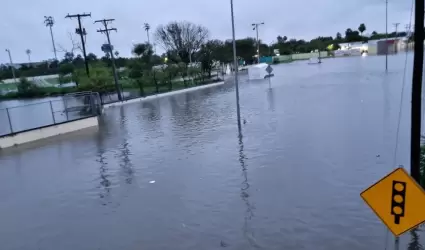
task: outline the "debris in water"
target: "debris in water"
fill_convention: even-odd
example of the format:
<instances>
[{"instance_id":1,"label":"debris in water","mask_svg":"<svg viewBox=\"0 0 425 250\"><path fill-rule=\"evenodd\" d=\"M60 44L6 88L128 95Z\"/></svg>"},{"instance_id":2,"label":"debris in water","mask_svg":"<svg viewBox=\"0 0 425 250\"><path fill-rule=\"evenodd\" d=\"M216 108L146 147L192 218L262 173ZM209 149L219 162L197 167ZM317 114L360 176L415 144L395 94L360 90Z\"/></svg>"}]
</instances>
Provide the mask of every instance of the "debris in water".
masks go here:
<instances>
[{"instance_id":1,"label":"debris in water","mask_svg":"<svg viewBox=\"0 0 425 250\"><path fill-rule=\"evenodd\" d=\"M153 184L156 182L153 180L148 183Z\"/></svg>"}]
</instances>

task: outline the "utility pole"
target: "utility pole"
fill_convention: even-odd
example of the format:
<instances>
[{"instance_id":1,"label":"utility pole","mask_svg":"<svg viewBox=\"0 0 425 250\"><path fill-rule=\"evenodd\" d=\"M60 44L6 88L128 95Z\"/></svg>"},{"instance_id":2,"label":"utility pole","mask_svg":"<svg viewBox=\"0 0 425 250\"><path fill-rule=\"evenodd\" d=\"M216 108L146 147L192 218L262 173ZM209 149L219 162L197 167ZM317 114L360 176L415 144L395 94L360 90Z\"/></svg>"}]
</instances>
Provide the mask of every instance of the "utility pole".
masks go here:
<instances>
[{"instance_id":1,"label":"utility pole","mask_svg":"<svg viewBox=\"0 0 425 250\"><path fill-rule=\"evenodd\" d=\"M52 16L44 16L45 20L44 22L47 28L48 26L50 29L51 38L53 47L54 55L55 55L55 59L58 60L57 58L57 54L55 44L54 38L52 30L52 28L54 24L54 20Z\"/></svg>"},{"instance_id":2,"label":"utility pole","mask_svg":"<svg viewBox=\"0 0 425 250\"><path fill-rule=\"evenodd\" d=\"M424 52L424 20L424 0L415 0L415 17L414 40L414 57L413 68L411 106L412 104L411 115L411 167L410 172L412 177L420 184L420 166L421 144L421 110L422 102L421 104L422 92L422 84Z\"/></svg>"},{"instance_id":3,"label":"utility pole","mask_svg":"<svg viewBox=\"0 0 425 250\"><path fill-rule=\"evenodd\" d=\"M258 61L257 62L259 65L260 61L260 43L259 39L258 28L260 25L264 25L264 22L260 23L253 23L252 26L254 26L253 30L256 30L257 42L257 46L258 54L257 52L258 57Z\"/></svg>"},{"instance_id":4,"label":"utility pole","mask_svg":"<svg viewBox=\"0 0 425 250\"><path fill-rule=\"evenodd\" d=\"M406 36L408 39L406 42L406 48L405 46L406 53L409 49L409 41L411 37L411 26L410 24L406 24L405 27L406 32Z\"/></svg>"},{"instance_id":5,"label":"utility pole","mask_svg":"<svg viewBox=\"0 0 425 250\"><path fill-rule=\"evenodd\" d=\"M110 35L110 31L114 31L117 32L117 29L115 28L108 28L108 24L114 21L116 19L103 19L101 20L97 20L93 23L102 23L104 28L105 29L98 29L97 32L104 33L106 34L107 40L109 47L109 51L111 58L113 70L114 79L115 83L116 90L118 97L118 98L121 102L123 100L122 97L121 92L119 87L118 78L115 62L115 60L113 50L111 43L109 33Z\"/></svg>"},{"instance_id":6,"label":"utility pole","mask_svg":"<svg viewBox=\"0 0 425 250\"><path fill-rule=\"evenodd\" d=\"M388 71L388 46L389 48L388 43L389 45L388 40L388 0L386 0L386 52L385 65L385 69L387 73Z\"/></svg>"},{"instance_id":7,"label":"utility pole","mask_svg":"<svg viewBox=\"0 0 425 250\"><path fill-rule=\"evenodd\" d=\"M10 62L10 66L12 71L12 73L14 80L15 84L17 82L16 77L14 65L12 59L11 53L9 49L5 49L5 50L8 54Z\"/></svg>"},{"instance_id":8,"label":"utility pole","mask_svg":"<svg viewBox=\"0 0 425 250\"><path fill-rule=\"evenodd\" d=\"M398 36L398 26L401 24L399 23L393 23L393 24L395 27L395 34L397 38Z\"/></svg>"},{"instance_id":9,"label":"utility pole","mask_svg":"<svg viewBox=\"0 0 425 250\"><path fill-rule=\"evenodd\" d=\"M233 0L230 0L231 9L231 13L232 33L233 50L234 70L234 77L236 93L236 100L237 118L238 130L240 134L241 132L241 121L240 112L239 93L238 73L238 65L236 47L235 30L234 13L233 4Z\"/></svg>"},{"instance_id":10,"label":"utility pole","mask_svg":"<svg viewBox=\"0 0 425 250\"><path fill-rule=\"evenodd\" d=\"M81 18L86 17L91 17L91 13L85 14L87 13L82 13L84 14L76 14L72 15L68 14L65 18L71 18L69 19L76 18L78 19L78 24L79 28L76 29L76 34L80 35L82 46L84 59L85 61L85 65L87 76L89 77L90 75L87 58L85 44L85 40L84 36L88 35L87 34L85 28L82 28L81 22Z\"/></svg>"},{"instance_id":11,"label":"utility pole","mask_svg":"<svg viewBox=\"0 0 425 250\"><path fill-rule=\"evenodd\" d=\"M401 24L399 23L393 23L393 24L395 27L395 37L397 40L398 36L398 26ZM398 51L397 48L397 44L395 44L395 53L399 52Z\"/></svg>"}]
</instances>

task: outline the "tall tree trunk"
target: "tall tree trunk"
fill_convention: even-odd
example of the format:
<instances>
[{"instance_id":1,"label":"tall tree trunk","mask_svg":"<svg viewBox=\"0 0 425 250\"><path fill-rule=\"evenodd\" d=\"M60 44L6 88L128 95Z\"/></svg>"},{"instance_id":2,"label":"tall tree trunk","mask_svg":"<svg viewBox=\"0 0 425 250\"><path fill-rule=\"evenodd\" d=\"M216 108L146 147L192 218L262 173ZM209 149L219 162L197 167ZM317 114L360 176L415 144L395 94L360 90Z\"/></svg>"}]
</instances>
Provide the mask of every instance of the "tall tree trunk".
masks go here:
<instances>
[{"instance_id":1,"label":"tall tree trunk","mask_svg":"<svg viewBox=\"0 0 425 250\"><path fill-rule=\"evenodd\" d=\"M137 82L138 83L140 96L144 97L145 95L144 89L144 85L142 79L140 79L140 78L136 80Z\"/></svg>"},{"instance_id":2,"label":"tall tree trunk","mask_svg":"<svg viewBox=\"0 0 425 250\"><path fill-rule=\"evenodd\" d=\"M156 90L156 93L159 93L159 89L158 82L157 81L155 72L154 71L153 76L154 82Z\"/></svg>"}]
</instances>

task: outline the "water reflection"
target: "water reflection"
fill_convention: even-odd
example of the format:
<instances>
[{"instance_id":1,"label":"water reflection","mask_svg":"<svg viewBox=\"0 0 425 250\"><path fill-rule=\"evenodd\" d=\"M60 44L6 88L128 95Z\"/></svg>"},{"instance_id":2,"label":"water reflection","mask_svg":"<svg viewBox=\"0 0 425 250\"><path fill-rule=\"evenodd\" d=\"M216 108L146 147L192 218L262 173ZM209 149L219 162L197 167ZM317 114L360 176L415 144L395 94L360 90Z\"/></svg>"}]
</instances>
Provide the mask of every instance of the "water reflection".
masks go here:
<instances>
[{"instance_id":1,"label":"water reflection","mask_svg":"<svg viewBox=\"0 0 425 250\"><path fill-rule=\"evenodd\" d=\"M101 199L102 205L107 205L106 199L104 199L110 196L111 187L111 182L109 179L110 175L108 173L108 166L106 154L106 151L104 143L104 136L102 136L100 132L96 139L97 151L96 160L99 164L99 176L100 176L99 180L100 180L98 188L99 190L99 198Z\"/></svg>"},{"instance_id":2,"label":"water reflection","mask_svg":"<svg viewBox=\"0 0 425 250\"><path fill-rule=\"evenodd\" d=\"M132 154L129 148L128 135L128 131L126 126L127 120L124 108L120 108L120 128L125 135L120 138L124 138L123 139L119 149L120 153L119 158L120 158L120 162L119 164L123 172L124 178L125 176L125 181L127 184L131 184L133 180L134 176L134 168L132 163L130 159L130 155L132 155Z\"/></svg>"},{"instance_id":3,"label":"water reflection","mask_svg":"<svg viewBox=\"0 0 425 250\"><path fill-rule=\"evenodd\" d=\"M272 88L268 88L267 91L267 98L270 112L271 111L275 111L275 106L274 89Z\"/></svg>"},{"instance_id":4,"label":"water reflection","mask_svg":"<svg viewBox=\"0 0 425 250\"><path fill-rule=\"evenodd\" d=\"M424 248L422 244L420 242L420 238L418 232L422 231L418 228L414 228L414 229L410 231L411 239L411 240L408 245L408 250L423 250Z\"/></svg>"},{"instance_id":5,"label":"water reflection","mask_svg":"<svg viewBox=\"0 0 425 250\"><path fill-rule=\"evenodd\" d=\"M244 151L243 136L242 132L240 129L238 136L239 142L239 160L241 167L243 180L241 184L241 197L246 207L244 215L244 219L243 232L244 236L251 246L256 248L260 248L259 247L256 241L253 229L250 226L250 222L255 215L254 214L255 207L251 204L250 199L250 191L249 193L250 186L248 178L248 171L246 162L247 158Z\"/></svg>"}]
</instances>

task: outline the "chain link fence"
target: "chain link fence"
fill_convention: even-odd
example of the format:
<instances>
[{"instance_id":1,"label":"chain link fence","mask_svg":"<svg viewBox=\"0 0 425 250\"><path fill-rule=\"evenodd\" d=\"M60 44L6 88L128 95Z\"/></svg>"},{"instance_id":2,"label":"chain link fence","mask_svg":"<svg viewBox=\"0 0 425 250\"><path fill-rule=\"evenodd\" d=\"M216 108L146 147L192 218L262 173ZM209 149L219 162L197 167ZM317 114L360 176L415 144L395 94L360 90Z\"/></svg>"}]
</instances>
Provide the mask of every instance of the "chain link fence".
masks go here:
<instances>
[{"instance_id":1,"label":"chain link fence","mask_svg":"<svg viewBox=\"0 0 425 250\"><path fill-rule=\"evenodd\" d=\"M101 101L98 93L92 92L82 92L64 96L60 99L52 100L50 101L0 109L0 136L8 135L25 131L44 127L68 122L80 119L99 115L101 111Z\"/></svg>"}]
</instances>

